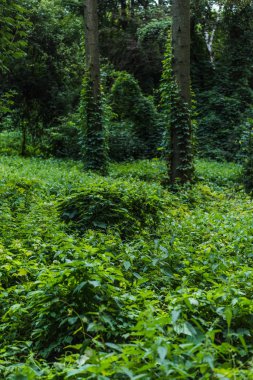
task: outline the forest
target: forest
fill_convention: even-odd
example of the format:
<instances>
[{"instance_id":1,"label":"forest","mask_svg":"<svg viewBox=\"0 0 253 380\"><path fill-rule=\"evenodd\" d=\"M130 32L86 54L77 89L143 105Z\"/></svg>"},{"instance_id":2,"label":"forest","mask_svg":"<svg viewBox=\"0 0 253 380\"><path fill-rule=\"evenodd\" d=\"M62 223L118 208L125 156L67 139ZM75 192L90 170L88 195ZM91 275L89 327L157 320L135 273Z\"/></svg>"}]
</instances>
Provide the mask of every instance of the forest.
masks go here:
<instances>
[{"instance_id":1,"label":"forest","mask_svg":"<svg viewBox=\"0 0 253 380\"><path fill-rule=\"evenodd\" d=\"M0 354L0 379L13 380L191 380L253 380L253 0L0 0Z\"/></svg>"}]
</instances>

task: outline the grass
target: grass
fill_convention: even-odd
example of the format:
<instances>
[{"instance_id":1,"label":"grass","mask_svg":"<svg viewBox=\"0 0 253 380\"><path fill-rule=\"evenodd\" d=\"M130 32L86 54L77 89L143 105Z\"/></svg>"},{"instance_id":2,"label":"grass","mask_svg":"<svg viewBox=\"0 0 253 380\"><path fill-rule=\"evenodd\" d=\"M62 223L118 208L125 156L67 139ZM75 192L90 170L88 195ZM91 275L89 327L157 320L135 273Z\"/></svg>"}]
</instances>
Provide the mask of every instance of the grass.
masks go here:
<instances>
[{"instance_id":1,"label":"grass","mask_svg":"<svg viewBox=\"0 0 253 380\"><path fill-rule=\"evenodd\" d=\"M202 161L196 163L198 181L190 188L185 188L175 195L160 185L166 173L165 163L155 160L110 165L110 176L103 178L91 173L84 173L80 163L54 160L26 159L15 157L0 157L0 164L0 258L1 316L0 333L0 377L7 380L62 379L146 379L253 379L252 351L253 317L252 311L253 261L252 249L253 237L253 201L244 192L239 183L240 165ZM89 227L76 231L63 221L58 206L63 202L74 209L67 210L74 226L76 215L74 211L77 201L83 220L89 220ZM132 234L122 235L122 227L126 221ZM103 224L96 222L103 208Z\"/></svg>"}]
</instances>

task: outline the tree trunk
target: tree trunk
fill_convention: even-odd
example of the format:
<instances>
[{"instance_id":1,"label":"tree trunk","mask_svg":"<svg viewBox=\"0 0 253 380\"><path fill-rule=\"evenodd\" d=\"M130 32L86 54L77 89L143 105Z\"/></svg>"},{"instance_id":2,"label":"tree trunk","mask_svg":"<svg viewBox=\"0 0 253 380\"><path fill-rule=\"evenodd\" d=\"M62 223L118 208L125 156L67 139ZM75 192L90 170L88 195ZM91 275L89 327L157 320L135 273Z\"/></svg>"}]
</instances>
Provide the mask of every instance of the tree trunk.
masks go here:
<instances>
[{"instance_id":1,"label":"tree trunk","mask_svg":"<svg viewBox=\"0 0 253 380\"><path fill-rule=\"evenodd\" d=\"M190 114L191 102L190 66L190 0L172 0L172 17L173 21L172 26L172 66L173 78L176 84L176 92L173 96L171 108L171 146L170 169L170 179L172 184L175 184L176 182L183 183L191 181L193 173L192 156L192 135Z\"/></svg>"},{"instance_id":2,"label":"tree trunk","mask_svg":"<svg viewBox=\"0 0 253 380\"><path fill-rule=\"evenodd\" d=\"M85 0L85 32L86 64L86 69L89 73L91 79L92 85L93 95L95 100L99 98L100 94L100 75L99 52L98 25L97 0Z\"/></svg>"},{"instance_id":3,"label":"tree trunk","mask_svg":"<svg viewBox=\"0 0 253 380\"><path fill-rule=\"evenodd\" d=\"M100 80L99 44L98 15L97 0L85 0L84 6L85 14L85 27L86 69L84 89L85 125L84 158L85 164L85 168L88 169L100 172L102 174L106 174L107 160L105 138L105 134L103 125L101 99Z\"/></svg>"}]
</instances>

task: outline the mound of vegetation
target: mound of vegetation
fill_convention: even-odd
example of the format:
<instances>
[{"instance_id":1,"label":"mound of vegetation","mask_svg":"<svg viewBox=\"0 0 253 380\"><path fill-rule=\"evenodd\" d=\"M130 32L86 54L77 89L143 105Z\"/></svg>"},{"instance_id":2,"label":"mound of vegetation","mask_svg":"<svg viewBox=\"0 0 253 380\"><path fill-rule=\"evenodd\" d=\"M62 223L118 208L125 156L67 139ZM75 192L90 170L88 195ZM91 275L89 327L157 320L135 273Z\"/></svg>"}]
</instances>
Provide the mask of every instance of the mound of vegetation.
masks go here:
<instances>
[{"instance_id":1,"label":"mound of vegetation","mask_svg":"<svg viewBox=\"0 0 253 380\"><path fill-rule=\"evenodd\" d=\"M100 230L106 230L113 228L121 232L123 236L138 233L147 226L151 229L154 229L158 223L159 217L159 213L163 206L163 196L161 190L154 186L148 186L144 183L139 182L132 184L125 181L111 181L92 185L91 187L78 189L65 199L61 201L58 208L62 219L67 222L70 228L82 232L89 230L87 229Z\"/></svg>"}]
</instances>

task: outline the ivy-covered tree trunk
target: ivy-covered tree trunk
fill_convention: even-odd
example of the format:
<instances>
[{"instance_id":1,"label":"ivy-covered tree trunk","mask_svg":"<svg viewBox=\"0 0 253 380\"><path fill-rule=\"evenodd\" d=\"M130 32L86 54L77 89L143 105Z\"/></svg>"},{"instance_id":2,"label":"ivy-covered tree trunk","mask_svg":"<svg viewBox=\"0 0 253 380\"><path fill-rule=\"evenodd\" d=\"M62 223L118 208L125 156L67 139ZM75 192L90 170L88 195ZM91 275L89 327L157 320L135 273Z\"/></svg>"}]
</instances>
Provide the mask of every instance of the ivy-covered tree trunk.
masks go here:
<instances>
[{"instance_id":1,"label":"ivy-covered tree trunk","mask_svg":"<svg viewBox=\"0 0 253 380\"><path fill-rule=\"evenodd\" d=\"M192 180L193 172L192 139L191 116L190 118L191 100L190 67L190 0L172 0L172 17L173 21L172 26L172 73L175 86L172 96L170 124L171 131L170 164L170 178L171 184L179 183L183 184Z\"/></svg>"},{"instance_id":2,"label":"ivy-covered tree trunk","mask_svg":"<svg viewBox=\"0 0 253 380\"><path fill-rule=\"evenodd\" d=\"M92 170L105 174L107 170L107 157L105 135L103 124L101 99L100 78L99 48L98 27L98 13L97 0L85 0L85 37L86 69L83 92L85 124L85 142L84 153L85 169Z\"/></svg>"}]
</instances>

